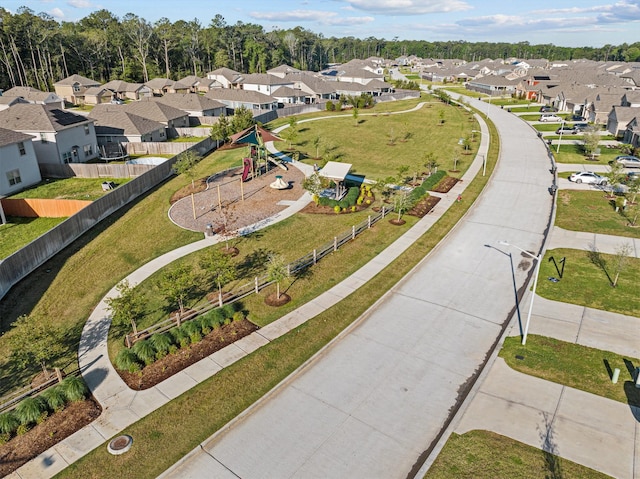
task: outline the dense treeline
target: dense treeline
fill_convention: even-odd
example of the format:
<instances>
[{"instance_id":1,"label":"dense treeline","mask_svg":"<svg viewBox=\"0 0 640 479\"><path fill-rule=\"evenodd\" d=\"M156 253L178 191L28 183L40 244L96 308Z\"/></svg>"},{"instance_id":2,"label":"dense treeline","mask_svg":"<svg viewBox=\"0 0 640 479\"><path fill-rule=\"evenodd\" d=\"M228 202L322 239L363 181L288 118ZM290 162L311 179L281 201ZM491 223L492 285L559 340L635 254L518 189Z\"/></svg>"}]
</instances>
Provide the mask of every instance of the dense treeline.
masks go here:
<instances>
[{"instance_id":1,"label":"dense treeline","mask_svg":"<svg viewBox=\"0 0 640 479\"><path fill-rule=\"evenodd\" d=\"M318 71L328 64L375 56L395 58L405 55L415 55L422 58L459 58L470 62L488 58L546 58L552 60L567 60L581 58L596 60L640 61L640 42L630 45L572 48L551 45L531 45L527 42L502 43L451 41L444 42L384 40L371 37L365 39L324 37L299 27L288 30L265 32L262 26L240 22L229 26L219 13L204 26L199 19L172 22L163 18L152 24L145 19L129 13L120 19L107 10L99 10L76 22L58 22L45 13L36 14L24 6L13 15L0 6L0 88L6 89L16 85L51 90L54 82L76 73L104 82L114 79L143 82L155 77L178 79L191 74L201 76L214 69L224 67L247 73L260 73L284 63L300 69Z\"/></svg>"}]
</instances>

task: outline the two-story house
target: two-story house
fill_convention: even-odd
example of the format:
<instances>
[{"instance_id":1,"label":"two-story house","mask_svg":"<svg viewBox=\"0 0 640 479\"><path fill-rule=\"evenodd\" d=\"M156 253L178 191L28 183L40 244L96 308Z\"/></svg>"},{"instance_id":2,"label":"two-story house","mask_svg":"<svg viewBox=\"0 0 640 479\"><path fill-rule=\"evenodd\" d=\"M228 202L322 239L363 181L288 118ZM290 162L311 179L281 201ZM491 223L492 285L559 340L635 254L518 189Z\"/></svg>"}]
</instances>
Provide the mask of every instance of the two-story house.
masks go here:
<instances>
[{"instance_id":1,"label":"two-story house","mask_svg":"<svg viewBox=\"0 0 640 479\"><path fill-rule=\"evenodd\" d=\"M90 88L99 87L100 83L96 81L77 74L75 74L55 83L54 84L55 93L66 102L81 105L85 103L85 92Z\"/></svg>"},{"instance_id":2,"label":"two-story house","mask_svg":"<svg viewBox=\"0 0 640 479\"><path fill-rule=\"evenodd\" d=\"M4 97L16 97L21 98L29 103L52 105L62 108L64 107L64 102L62 98L55 93L51 92L45 92L35 88L31 87L16 86L2 93Z\"/></svg>"},{"instance_id":3,"label":"two-story house","mask_svg":"<svg viewBox=\"0 0 640 479\"><path fill-rule=\"evenodd\" d=\"M27 134L10 130L4 128L0 128L0 197L9 195L35 184L41 182L41 176L32 141L32 136Z\"/></svg>"},{"instance_id":4,"label":"two-story house","mask_svg":"<svg viewBox=\"0 0 640 479\"><path fill-rule=\"evenodd\" d=\"M18 104L0 112L0 127L15 131L24 133L33 137L33 146L39 164L64 164L72 162L86 162L98 157L97 146L97 140L93 120L66 110L47 105L31 104Z\"/></svg>"}]
</instances>

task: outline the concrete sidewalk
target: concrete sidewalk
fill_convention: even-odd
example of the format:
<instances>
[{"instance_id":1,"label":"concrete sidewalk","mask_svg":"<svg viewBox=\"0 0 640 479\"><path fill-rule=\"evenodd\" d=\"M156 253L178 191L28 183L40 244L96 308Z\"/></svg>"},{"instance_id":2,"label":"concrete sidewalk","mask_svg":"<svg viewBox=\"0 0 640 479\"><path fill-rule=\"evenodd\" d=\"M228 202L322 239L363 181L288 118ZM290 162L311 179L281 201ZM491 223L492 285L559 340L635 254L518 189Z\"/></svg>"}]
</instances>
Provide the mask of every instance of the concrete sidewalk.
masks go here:
<instances>
[{"instance_id":1,"label":"concrete sidewalk","mask_svg":"<svg viewBox=\"0 0 640 479\"><path fill-rule=\"evenodd\" d=\"M636 258L640 258L640 239L636 238L618 236L585 232L581 232L566 230L555 226L552 231L546 249L566 248L584 250L590 250L594 248L599 252L609 254L615 254L620 247L624 245L629 245L631 249L630 256Z\"/></svg>"}]
</instances>

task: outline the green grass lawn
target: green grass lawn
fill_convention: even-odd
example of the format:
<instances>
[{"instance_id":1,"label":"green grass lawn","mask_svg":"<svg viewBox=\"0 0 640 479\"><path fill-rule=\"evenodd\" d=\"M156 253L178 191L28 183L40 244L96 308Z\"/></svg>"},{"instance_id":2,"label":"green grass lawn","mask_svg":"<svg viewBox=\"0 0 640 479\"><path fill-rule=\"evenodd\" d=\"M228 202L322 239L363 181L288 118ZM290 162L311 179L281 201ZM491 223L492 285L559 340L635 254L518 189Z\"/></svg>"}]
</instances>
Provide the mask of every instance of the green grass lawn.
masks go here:
<instances>
[{"instance_id":1,"label":"green grass lawn","mask_svg":"<svg viewBox=\"0 0 640 479\"><path fill-rule=\"evenodd\" d=\"M67 218L36 218L14 217L7 217L7 224L0 226L0 259L5 258L23 247L28 243L40 236Z\"/></svg>"},{"instance_id":2,"label":"green grass lawn","mask_svg":"<svg viewBox=\"0 0 640 479\"><path fill-rule=\"evenodd\" d=\"M361 174L373 179L377 179L395 175L400 167L406 165L411 167L410 176L414 171L423 172L424 154L433 153L441 168L452 169L454 155L459 155L458 169L465 171L477 150L478 142L473 142L471 151L467 154L463 155L458 144L459 139L471 135L471 130L479 130L477 123L469 120L469 115L464 109L450 106L439 102L423 106L417 111L399 115L385 115L369 116L370 110L362 111L358 118L357 125L351 113L345 112L341 118L330 121L317 121L298 124L299 134L292 147L300 153L300 159L312 163L317 162L314 140L318 136L322 142L318 152L321 157L331 155L335 160L352 164L352 173ZM289 149L288 142L280 142L275 145L284 151ZM443 125L439 125L439 112L443 112L445 121ZM413 101L410 107L419 102ZM396 139L392 144L391 138Z\"/></svg>"},{"instance_id":3,"label":"green grass lawn","mask_svg":"<svg viewBox=\"0 0 640 479\"><path fill-rule=\"evenodd\" d=\"M640 316L640 296L638 296L638 278L640 278L640 259L627 257L620 272L616 288L611 286L616 274L615 261L615 255L599 254L599 265L593 262L588 251L568 249L554 249L547 251L541 262L537 293L541 296L549 299L632 316ZM550 277L560 277L549 257L554 257L556 262L566 257L563 277L557 284L546 279Z\"/></svg>"},{"instance_id":4,"label":"green grass lawn","mask_svg":"<svg viewBox=\"0 0 640 479\"><path fill-rule=\"evenodd\" d=\"M640 406L640 389L636 389L633 379L633 368L640 363L639 359L542 336L529 335L524 347L519 336L506 338L504 345L499 354L511 368L520 372L630 405ZM615 369L620 369L620 375L616 385L610 380ZM516 359L517 355L525 359Z\"/></svg>"},{"instance_id":5,"label":"green grass lawn","mask_svg":"<svg viewBox=\"0 0 640 479\"><path fill-rule=\"evenodd\" d=\"M589 232L634 238L640 238L640 229L628 226L629 220L624 216L624 212L615 212L615 208L607 197L600 191L586 191L562 190L558 193L557 209L555 224L560 227L568 230ZM567 177L572 173L568 172L562 174Z\"/></svg>"},{"instance_id":6,"label":"green grass lawn","mask_svg":"<svg viewBox=\"0 0 640 479\"><path fill-rule=\"evenodd\" d=\"M68 199L94 201L108 193L102 189L102 183L106 181L111 181L119 186L129 181L129 178L78 178L77 177L62 179L47 179L35 186L11 196L11 198L29 198L52 199Z\"/></svg>"},{"instance_id":7,"label":"green grass lawn","mask_svg":"<svg viewBox=\"0 0 640 479\"><path fill-rule=\"evenodd\" d=\"M408 272L433 248L460 219L467 208L451 208L428 232L420 238L390 266L374 277L364 287L364 294L353 294L279 339L268 344L205 381L123 431L135 438L136 446L128 454L115 457L110 455L104 447L100 447L61 472L58 477L100 477L107 469L114 477L126 474L133 477L155 477L220 428L276 385L352 322ZM468 185L462 205L469 206L485 186L495 165L499 149L496 130L491 126L492 141L488 157L486 177L479 176Z\"/></svg>"},{"instance_id":8,"label":"green grass lawn","mask_svg":"<svg viewBox=\"0 0 640 479\"><path fill-rule=\"evenodd\" d=\"M485 479L538 479L542 478L571 479L604 479L610 477L602 473L501 435L492 432L475 430L461 435L453 433L425 476L425 479L443 479L462 478Z\"/></svg>"},{"instance_id":9,"label":"green grass lawn","mask_svg":"<svg viewBox=\"0 0 640 479\"><path fill-rule=\"evenodd\" d=\"M569 145L560 145L559 153L555 153L555 147L554 149L554 153L557 163L588 164L593 164L608 165L609 161L612 161L616 156L620 155L620 150L613 148L600 147L600 155L594 160L587 158L584 153L582 144L571 144Z\"/></svg>"},{"instance_id":10,"label":"green grass lawn","mask_svg":"<svg viewBox=\"0 0 640 479\"><path fill-rule=\"evenodd\" d=\"M540 106L538 105L531 105L527 106L524 106L512 107L511 110L514 113L535 112L539 114L540 114L540 110L539 112ZM526 101L522 100L521 99L520 103L526 103Z\"/></svg>"}]
</instances>

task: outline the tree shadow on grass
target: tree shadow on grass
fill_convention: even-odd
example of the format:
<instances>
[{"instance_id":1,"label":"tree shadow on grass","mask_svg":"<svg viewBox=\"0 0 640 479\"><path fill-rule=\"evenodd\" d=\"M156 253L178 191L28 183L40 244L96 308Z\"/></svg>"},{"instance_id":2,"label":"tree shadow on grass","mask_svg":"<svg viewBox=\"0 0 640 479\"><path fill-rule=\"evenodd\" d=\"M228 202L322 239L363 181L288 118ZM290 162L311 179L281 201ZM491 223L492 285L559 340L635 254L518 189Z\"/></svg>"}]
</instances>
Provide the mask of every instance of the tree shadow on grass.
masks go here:
<instances>
[{"instance_id":1,"label":"tree shadow on grass","mask_svg":"<svg viewBox=\"0 0 640 479\"><path fill-rule=\"evenodd\" d=\"M596 266L603 271L607 278L609 282L609 284L613 284L613 281L607 269L607 264L606 260L602 255L596 248L595 244L591 243L588 246L587 254L590 261Z\"/></svg>"}]
</instances>

